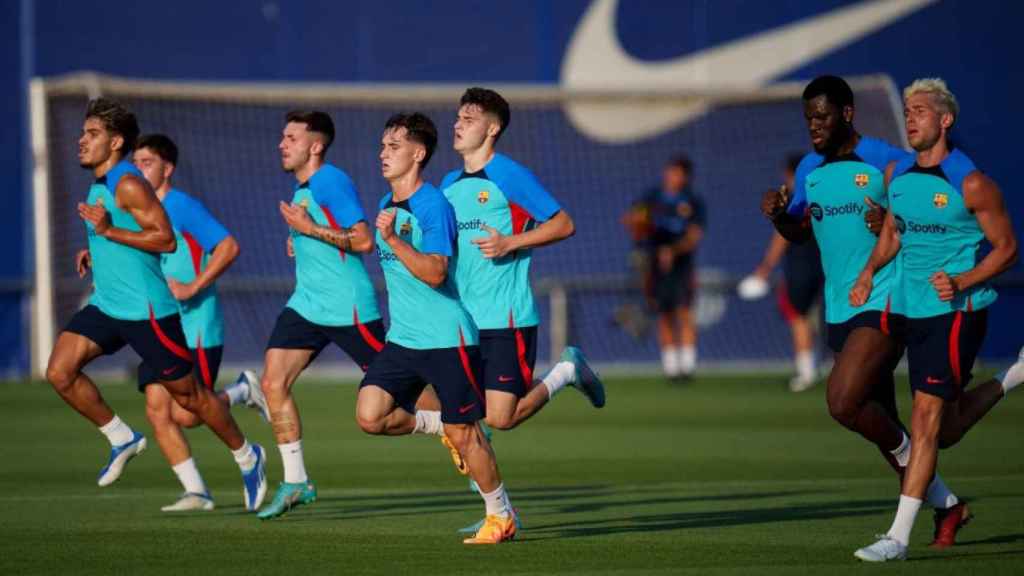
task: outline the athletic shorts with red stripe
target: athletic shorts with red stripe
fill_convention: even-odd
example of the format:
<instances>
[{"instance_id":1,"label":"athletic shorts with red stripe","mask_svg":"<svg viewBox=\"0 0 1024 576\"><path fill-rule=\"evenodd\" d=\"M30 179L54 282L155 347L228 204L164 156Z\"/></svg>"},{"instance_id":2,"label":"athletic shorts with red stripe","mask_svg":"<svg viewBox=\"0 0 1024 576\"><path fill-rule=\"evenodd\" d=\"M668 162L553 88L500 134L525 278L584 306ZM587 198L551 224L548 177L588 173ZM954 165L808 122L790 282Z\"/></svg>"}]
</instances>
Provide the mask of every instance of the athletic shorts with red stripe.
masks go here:
<instances>
[{"instance_id":1,"label":"athletic shorts with red stripe","mask_svg":"<svg viewBox=\"0 0 1024 576\"><path fill-rule=\"evenodd\" d=\"M193 368L193 374L199 384L210 390L214 390L222 359L223 346L196 349L190 348L189 351L194 361ZM159 379L157 374L145 363L141 363L138 367L137 376L137 388L142 393L147 385L157 383Z\"/></svg>"},{"instance_id":2,"label":"athletic shorts with red stripe","mask_svg":"<svg viewBox=\"0 0 1024 576\"><path fill-rule=\"evenodd\" d=\"M442 422L452 424L474 423L484 417L485 405L480 385L481 361L479 346L432 349L410 349L388 341L366 372L360 387L377 386L392 396L396 405L410 413L414 413L416 402L428 382L433 386L440 400Z\"/></svg>"},{"instance_id":3,"label":"athletic shorts with red stripe","mask_svg":"<svg viewBox=\"0 0 1024 576\"><path fill-rule=\"evenodd\" d=\"M951 401L955 401L970 382L973 365L984 340L987 328L987 309L976 311L959 311L932 317L909 319L907 325L907 353L911 390L915 392L919 391Z\"/></svg>"},{"instance_id":4,"label":"athletic shorts with red stripe","mask_svg":"<svg viewBox=\"0 0 1024 576\"><path fill-rule=\"evenodd\" d=\"M364 324L359 323L349 326L327 326L314 323L306 319L293 309L286 307L278 317L266 348L313 350L310 360L311 363L327 345L332 342L338 346L365 372L371 364L378 353L384 348L385 332L382 320L377 320Z\"/></svg>"},{"instance_id":5,"label":"athletic shorts with red stripe","mask_svg":"<svg viewBox=\"0 0 1024 576\"><path fill-rule=\"evenodd\" d=\"M107 315L94 305L88 305L73 316L64 330L87 338L97 344L105 355L111 355L128 344L139 356L146 370L153 375L153 381L175 381L185 376L193 370L192 357L188 349L178 313L161 318L136 321L120 320Z\"/></svg>"},{"instance_id":6,"label":"athletic shorts with red stripe","mask_svg":"<svg viewBox=\"0 0 1024 576\"><path fill-rule=\"evenodd\" d=\"M907 320L904 316L886 311L871 310L860 313L841 323L835 324L831 323L827 324L827 342L830 349L837 354L841 351L848 337L854 330L864 327L873 328L893 337L902 344L905 334Z\"/></svg>"},{"instance_id":7,"label":"athletic shorts with red stripe","mask_svg":"<svg viewBox=\"0 0 1024 576\"><path fill-rule=\"evenodd\" d=\"M479 330L479 345L482 362L482 381L484 390L495 390L512 393L521 398L531 390L534 384L533 373L537 349L537 326L533 327Z\"/></svg>"}]
</instances>

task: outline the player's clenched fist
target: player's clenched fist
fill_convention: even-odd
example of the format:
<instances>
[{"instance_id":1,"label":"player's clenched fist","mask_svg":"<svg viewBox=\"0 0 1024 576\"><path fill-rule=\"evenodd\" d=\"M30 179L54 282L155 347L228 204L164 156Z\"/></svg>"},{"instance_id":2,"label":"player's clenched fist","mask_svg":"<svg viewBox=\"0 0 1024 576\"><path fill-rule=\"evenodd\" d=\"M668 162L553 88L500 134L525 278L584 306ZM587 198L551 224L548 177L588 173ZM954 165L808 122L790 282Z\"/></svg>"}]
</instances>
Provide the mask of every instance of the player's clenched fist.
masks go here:
<instances>
[{"instance_id":1,"label":"player's clenched fist","mask_svg":"<svg viewBox=\"0 0 1024 576\"><path fill-rule=\"evenodd\" d=\"M100 236L104 236L112 225L109 213L102 204L92 205L82 203L78 203L78 212L81 218L93 225L95 233Z\"/></svg>"},{"instance_id":2,"label":"player's clenched fist","mask_svg":"<svg viewBox=\"0 0 1024 576\"><path fill-rule=\"evenodd\" d=\"M764 194L761 204L761 210L764 215L770 219L773 219L780 215L787 207L790 201L790 191L786 185L782 185L777 189L770 190Z\"/></svg>"},{"instance_id":3,"label":"player's clenched fist","mask_svg":"<svg viewBox=\"0 0 1024 576\"><path fill-rule=\"evenodd\" d=\"M381 236L382 240L386 242L390 241L395 235L394 225L396 218L396 209L392 209L390 210L384 210L379 213L376 220L376 227Z\"/></svg>"},{"instance_id":4,"label":"player's clenched fist","mask_svg":"<svg viewBox=\"0 0 1024 576\"><path fill-rule=\"evenodd\" d=\"M848 296L850 304L855 307L859 307L865 304L870 296L873 288L873 274L866 271L862 271Z\"/></svg>"},{"instance_id":5,"label":"player's clenched fist","mask_svg":"<svg viewBox=\"0 0 1024 576\"><path fill-rule=\"evenodd\" d=\"M91 255L89 249L83 249L78 252L75 258L76 266L76 270L80 278L84 278L92 266Z\"/></svg>"}]
</instances>

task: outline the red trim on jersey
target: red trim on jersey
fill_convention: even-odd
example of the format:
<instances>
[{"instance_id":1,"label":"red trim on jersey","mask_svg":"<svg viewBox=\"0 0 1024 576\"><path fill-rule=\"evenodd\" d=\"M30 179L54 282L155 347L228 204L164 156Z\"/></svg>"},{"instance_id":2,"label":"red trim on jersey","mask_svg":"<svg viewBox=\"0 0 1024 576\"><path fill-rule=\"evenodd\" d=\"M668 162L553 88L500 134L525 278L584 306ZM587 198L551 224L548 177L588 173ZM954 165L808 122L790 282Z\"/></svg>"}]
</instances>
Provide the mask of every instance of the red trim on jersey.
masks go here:
<instances>
[{"instance_id":1,"label":"red trim on jersey","mask_svg":"<svg viewBox=\"0 0 1024 576\"><path fill-rule=\"evenodd\" d=\"M484 400L484 396L481 392L471 365L466 348L464 337L461 327L459 329L459 344L458 351L464 371L474 391L482 403Z\"/></svg>"},{"instance_id":2,"label":"red trim on jersey","mask_svg":"<svg viewBox=\"0 0 1024 576\"><path fill-rule=\"evenodd\" d=\"M353 305L353 321L361 336L367 344L369 346L376 352L380 352L384 346L369 330L366 326L359 321L357 309Z\"/></svg>"},{"instance_id":3,"label":"red trim on jersey","mask_svg":"<svg viewBox=\"0 0 1024 576\"><path fill-rule=\"evenodd\" d=\"M201 274L202 262L204 251L202 247L196 239L189 232L182 232L183 237L187 243L196 277L197 277Z\"/></svg>"},{"instance_id":4,"label":"red trim on jersey","mask_svg":"<svg viewBox=\"0 0 1024 576\"><path fill-rule=\"evenodd\" d=\"M880 329L884 334L889 335L890 333L889 322L889 318L891 307L891 297L887 297L886 306L880 317Z\"/></svg>"},{"instance_id":5,"label":"red trim on jersey","mask_svg":"<svg viewBox=\"0 0 1024 576\"><path fill-rule=\"evenodd\" d=\"M791 323L799 319L800 315L792 304L789 298L785 282L779 284L777 292L777 304L782 315L787 323Z\"/></svg>"},{"instance_id":6,"label":"red trim on jersey","mask_svg":"<svg viewBox=\"0 0 1024 576\"><path fill-rule=\"evenodd\" d=\"M192 358L187 349L183 348L170 339L163 331L158 323L153 310L152 304L149 304L149 319L151 328L159 341L167 350L178 357L191 362Z\"/></svg>"},{"instance_id":7,"label":"red trim on jersey","mask_svg":"<svg viewBox=\"0 0 1024 576\"><path fill-rule=\"evenodd\" d=\"M197 337L197 358L200 369L200 375L206 388L212 391L214 387L209 367L209 365L201 339L201 333Z\"/></svg>"},{"instance_id":8,"label":"red trim on jersey","mask_svg":"<svg viewBox=\"0 0 1024 576\"><path fill-rule=\"evenodd\" d=\"M532 216L522 207L510 201L508 204L510 210L512 222L512 234L518 234L523 233Z\"/></svg>"},{"instance_id":9,"label":"red trim on jersey","mask_svg":"<svg viewBox=\"0 0 1024 576\"><path fill-rule=\"evenodd\" d=\"M338 224L330 210L326 206L321 206L321 209L327 219L329 224L332 229L337 230L341 230L341 228ZM339 249L339 253L343 262L346 260L346 254L344 250Z\"/></svg>"},{"instance_id":10,"label":"red trim on jersey","mask_svg":"<svg viewBox=\"0 0 1024 576\"><path fill-rule=\"evenodd\" d=\"M959 344L960 331L962 320L962 312L957 310L949 335L949 359L954 378L957 384L961 385L961 368Z\"/></svg>"}]
</instances>

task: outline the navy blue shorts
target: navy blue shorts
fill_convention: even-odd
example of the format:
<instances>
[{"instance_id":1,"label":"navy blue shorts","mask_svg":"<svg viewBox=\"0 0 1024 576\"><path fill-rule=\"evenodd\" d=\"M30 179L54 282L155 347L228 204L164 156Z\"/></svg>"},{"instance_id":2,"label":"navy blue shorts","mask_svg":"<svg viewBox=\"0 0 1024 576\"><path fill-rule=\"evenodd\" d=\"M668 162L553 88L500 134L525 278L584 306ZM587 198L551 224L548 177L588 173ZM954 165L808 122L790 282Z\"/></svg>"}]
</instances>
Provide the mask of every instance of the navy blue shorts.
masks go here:
<instances>
[{"instance_id":1,"label":"navy blue shorts","mask_svg":"<svg viewBox=\"0 0 1024 576\"><path fill-rule=\"evenodd\" d=\"M520 328L479 330L479 345L483 371L482 379L484 390L497 390L512 393L521 398L531 390L534 384L533 373L537 349L537 326Z\"/></svg>"},{"instance_id":2,"label":"navy blue shorts","mask_svg":"<svg viewBox=\"0 0 1024 576\"><path fill-rule=\"evenodd\" d=\"M373 361L376 355L384 348L385 331L383 323L380 319L364 324L358 324L351 326L328 326L316 324L307 320L291 308L286 307L278 317L266 348L314 350L309 362L314 360L325 347L332 342L338 346L365 372Z\"/></svg>"},{"instance_id":3,"label":"navy blue shorts","mask_svg":"<svg viewBox=\"0 0 1024 576\"><path fill-rule=\"evenodd\" d=\"M188 349L194 361L193 373L197 381L208 389L213 390L218 376L222 358L223 346L217 346L208 348ZM141 363L138 368L137 375L137 385L140 392L144 392L145 386L158 382L157 374L145 363Z\"/></svg>"},{"instance_id":4,"label":"navy blue shorts","mask_svg":"<svg viewBox=\"0 0 1024 576\"><path fill-rule=\"evenodd\" d=\"M863 327L873 328L893 337L902 343L905 333L907 319L900 314L896 314L886 311L864 311L843 322L837 324L827 323L827 339L829 348L837 354L841 351L848 337L855 329Z\"/></svg>"},{"instance_id":5,"label":"navy blue shorts","mask_svg":"<svg viewBox=\"0 0 1024 576\"><path fill-rule=\"evenodd\" d=\"M656 257L652 255L651 260L652 264L651 277L653 298L659 313L669 313L681 308L688 308L692 305L696 291L696 277L694 269L693 258L689 255L683 255L676 258L672 267L666 274L658 270Z\"/></svg>"},{"instance_id":6,"label":"navy blue shorts","mask_svg":"<svg viewBox=\"0 0 1024 576\"><path fill-rule=\"evenodd\" d=\"M476 346L420 350L407 348L388 341L370 366L359 388L372 385L383 389L393 397L396 405L411 413L415 413L415 404L425 386L429 383L433 386L440 400L442 421L451 424L473 423L482 418L485 410L484 398L478 384L481 364L480 349Z\"/></svg>"},{"instance_id":7,"label":"navy blue shorts","mask_svg":"<svg viewBox=\"0 0 1024 576\"><path fill-rule=\"evenodd\" d=\"M784 268L784 281L779 290L779 307L787 321L791 321L797 316L806 316L815 303L820 297L823 290L824 279L819 263L814 262L788 263Z\"/></svg>"},{"instance_id":8,"label":"navy blue shorts","mask_svg":"<svg viewBox=\"0 0 1024 576\"><path fill-rule=\"evenodd\" d=\"M189 374L193 369L192 357L188 349L178 313L161 318L135 321L116 319L104 313L91 303L76 313L65 327L64 331L84 336L98 345L105 355L114 354L127 344L138 354L147 370L153 377L153 381L175 381Z\"/></svg>"},{"instance_id":9,"label":"navy blue shorts","mask_svg":"<svg viewBox=\"0 0 1024 576\"><path fill-rule=\"evenodd\" d=\"M934 317L909 319L907 325L907 352L911 390L923 392L950 401L956 400L971 378L973 365L984 340L987 328L987 310L965 312L954 312Z\"/></svg>"}]
</instances>

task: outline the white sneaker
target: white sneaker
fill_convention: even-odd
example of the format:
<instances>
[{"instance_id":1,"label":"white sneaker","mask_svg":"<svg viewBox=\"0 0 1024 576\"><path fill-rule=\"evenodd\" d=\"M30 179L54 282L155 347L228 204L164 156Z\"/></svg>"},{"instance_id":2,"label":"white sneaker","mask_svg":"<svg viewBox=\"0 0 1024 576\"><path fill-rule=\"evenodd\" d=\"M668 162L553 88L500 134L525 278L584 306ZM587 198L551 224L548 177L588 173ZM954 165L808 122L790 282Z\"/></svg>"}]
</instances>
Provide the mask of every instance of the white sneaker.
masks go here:
<instances>
[{"instance_id":1,"label":"white sneaker","mask_svg":"<svg viewBox=\"0 0 1024 576\"><path fill-rule=\"evenodd\" d=\"M817 380L812 377L808 378L803 376L797 375L790 379L789 386L790 391L796 393L805 391L815 386Z\"/></svg>"},{"instance_id":2,"label":"white sneaker","mask_svg":"<svg viewBox=\"0 0 1024 576\"><path fill-rule=\"evenodd\" d=\"M257 410L266 422L270 422L269 408L265 396L262 391L259 379L254 371L246 370L239 375L237 381L246 383L249 391L248 397L245 401L245 405L250 408Z\"/></svg>"},{"instance_id":3,"label":"white sneaker","mask_svg":"<svg viewBox=\"0 0 1024 576\"><path fill-rule=\"evenodd\" d=\"M161 511L166 512L193 511L199 510L206 511L214 510L215 505L211 497L207 494L199 494L186 492L173 504L161 507Z\"/></svg>"},{"instance_id":4,"label":"white sneaker","mask_svg":"<svg viewBox=\"0 0 1024 576\"><path fill-rule=\"evenodd\" d=\"M907 547L887 535L878 535L879 540L871 545L857 550L854 554L855 557L863 561L870 562L883 562L893 560L905 560L907 555Z\"/></svg>"}]
</instances>

